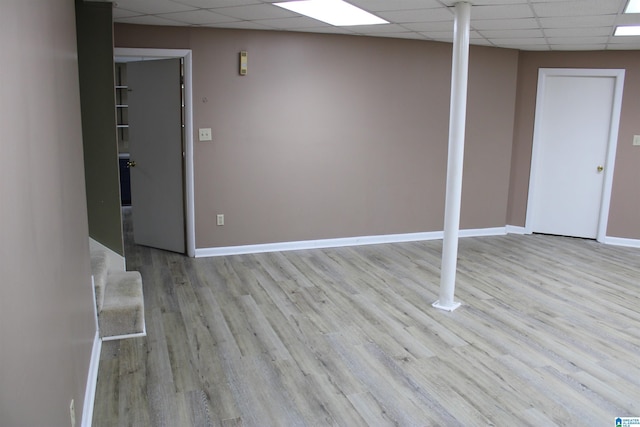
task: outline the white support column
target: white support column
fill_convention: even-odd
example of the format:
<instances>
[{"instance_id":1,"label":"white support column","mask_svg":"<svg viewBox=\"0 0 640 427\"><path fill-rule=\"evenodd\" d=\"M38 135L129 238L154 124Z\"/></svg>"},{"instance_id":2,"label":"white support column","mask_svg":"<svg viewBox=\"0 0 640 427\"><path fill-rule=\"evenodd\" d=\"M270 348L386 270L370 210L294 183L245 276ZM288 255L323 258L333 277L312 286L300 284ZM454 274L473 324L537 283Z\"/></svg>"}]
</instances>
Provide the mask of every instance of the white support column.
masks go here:
<instances>
[{"instance_id":1,"label":"white support column","mask_svg":"<svg viewBox=\"0 0 640 427\"><path fill-rule=\"evenodd\" d=\"M460 303L454 301L455 284L457 263L462 184L467 96L470 19L471 4L466 2L455 3L455 14L450 113L447 178L441 277L439 300L433 303L434 307L448 311L452 311L459 307Z\"/></svg>"}]
</instances>

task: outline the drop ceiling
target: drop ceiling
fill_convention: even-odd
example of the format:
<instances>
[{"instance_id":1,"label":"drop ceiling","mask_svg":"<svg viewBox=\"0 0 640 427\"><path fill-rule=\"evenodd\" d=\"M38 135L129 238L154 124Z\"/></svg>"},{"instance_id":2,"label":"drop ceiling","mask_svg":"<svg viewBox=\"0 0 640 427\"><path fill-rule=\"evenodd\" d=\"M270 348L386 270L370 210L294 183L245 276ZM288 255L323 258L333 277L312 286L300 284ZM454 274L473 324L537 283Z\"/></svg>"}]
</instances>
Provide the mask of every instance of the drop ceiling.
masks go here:
<instances>
[{"instance_id":1,"label":"drop ceiling","mask_svg":"<svg viewBox=\"0 0 640 427\"><path fill-rule=\"evenodd\" d=\"M184 26L325 33L426 40L449 42L453 41L454 3L458 0L346 0L351 3L387 20L389 24L365 26L335 27L275 6L271 3L283 0L115 0L114 5L114 21L120 23L173 26ZM622 14L628 0L472 0L470 44L529 50L640 50L640 36L613 37L616 25L640 25L640 14Z\"/></svg>"}]
</instances>

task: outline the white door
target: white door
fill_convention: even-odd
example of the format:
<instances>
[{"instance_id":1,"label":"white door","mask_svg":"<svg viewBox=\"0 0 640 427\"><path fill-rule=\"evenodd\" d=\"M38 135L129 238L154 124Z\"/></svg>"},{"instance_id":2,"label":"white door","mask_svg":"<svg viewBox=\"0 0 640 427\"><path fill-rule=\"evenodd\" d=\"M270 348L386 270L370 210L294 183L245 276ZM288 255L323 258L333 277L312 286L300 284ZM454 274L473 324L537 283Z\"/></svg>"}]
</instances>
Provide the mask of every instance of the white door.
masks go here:
<instances>
[{"instance_id":1,"label":"white door","mask_svg":"<svg viewBox=\"0 0 640 427\"><path fill-rule=\"evenodd\" d=\"M593 70L540 70L535 124L527 226L531 232L535 232L589 238L604 237L608 212L608 202L617 134L621 96L621 77L610 74L620 70L603 70L602 76Z\"/></svg>"},{"instance_id":2,"label":"white door","mask_svg":"<svg viewBox=\"0 0 640 427\"><path fill-rule=\"evenodd\" d=\"M129 142L131 169L131 199L134 241L139 244L181 253L185 253L185 237L183 183L183 140L182 123L181 66L179 58L136 62L127 63L129 131Z\"/></svg>"}]
</instances>

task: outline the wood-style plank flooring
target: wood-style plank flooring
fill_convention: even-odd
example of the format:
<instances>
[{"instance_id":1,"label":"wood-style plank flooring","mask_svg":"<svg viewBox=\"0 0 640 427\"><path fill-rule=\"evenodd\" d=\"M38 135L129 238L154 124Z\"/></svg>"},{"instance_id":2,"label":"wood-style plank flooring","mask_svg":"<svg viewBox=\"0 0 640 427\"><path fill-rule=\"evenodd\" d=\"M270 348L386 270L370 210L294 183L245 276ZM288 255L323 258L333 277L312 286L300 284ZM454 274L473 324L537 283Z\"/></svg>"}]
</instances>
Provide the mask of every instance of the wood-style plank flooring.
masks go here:
<instances>
[{"instance_id":1,"label":"wood-style plank flooring","mask_svg":"<svg viewBox=\"0 0 640 427\"><path fill-rule=\"evenodd\" d=\"M103 343L93 424L99 426L613 426L616 416L640 416L640 250L603 245L589 240L539 235L507 236L461 239L456 297L464 305L450 314L430 307L438 295L441 241L366 246L196 259L126 243L127 267L142 272L148 337Z\"/></svg>"}]
</instances>

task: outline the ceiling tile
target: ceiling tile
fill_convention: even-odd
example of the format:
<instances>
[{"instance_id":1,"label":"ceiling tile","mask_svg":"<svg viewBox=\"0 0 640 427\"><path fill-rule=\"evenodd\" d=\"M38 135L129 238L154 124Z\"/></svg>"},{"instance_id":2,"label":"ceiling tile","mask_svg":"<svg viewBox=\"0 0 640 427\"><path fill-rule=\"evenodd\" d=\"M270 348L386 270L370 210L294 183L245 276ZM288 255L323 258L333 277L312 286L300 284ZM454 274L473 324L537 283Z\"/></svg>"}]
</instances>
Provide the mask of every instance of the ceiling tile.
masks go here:
<instances>
[{"instance_id":1,"label":"ceiling tile","mask_svg":"<svg viewBox=\"0 0 640 427\"><path fill-rule=\"evenodd\" d=\"M117 22L125 23L145 25L173 26L184 26L184 23L172 20L159 17L155 15L139 15L141 16L122 18Z\"/></svg>"},{"instance_id":2,"label":"ceiling tile","mask_svg":"<svg viewBox=\"0 0 640 427\"><path fill-rule=\"evenodd\" d=\"M473 10L475 6L498 5L507 5L522 4L526 4L528 0L475 0L471 1ZM449 7L452 7L461 0L442 0L442 3Z\"/></svg>"},{"instance_id":3,"label":"ceiling tile","mask_svg":"<svg viewBox=\"0 0 640 427\"><path fill-rule=\"evenodd\" d=\"M114 21L143 24L197 26L310 32L417 39L426 38L450 43L453 39L454 5L458 0L347 0L391 22L387 25L342 28L334 27L275 6L271 3L281 0L118 0L114 4ZM640 24L640 14L625 15L620 14L628 0L471 0L471 43L529 50L635 49L640 49L638 38L615 38L611 36L616 25Z\"/></svg>"},{"instance_id":4,"label":"ceiling tile","mask_svg":"<svg viewBox=\"0 0 640 427\"><path fill-rule=\"evenodd\" d=\"M484 30L479 32L483 35L488 38L535 38L544 37L542 30L538 29L523 29L521 30Z\"/></svg>"},{"instance_id":5,"label":"ceiling tile","mask_svg":"<svg viewBox=\"0 0 640 427\"><path fill-rule=\"evenodd\" d=\"M622 14L617 16L616 20L616 24L619 25L640 25L640 14Z\"/></svg>"},{"instance_id":6,"label":"ceiling tile","mask_svg":"<svg viewBox=\"0 0 640 427\"><path fill-rule=\"evenodd\" d=\"M638 37L633 37L634 41L616 42L617 38L616 38L611 42L607 45L607 50L618 50L627 49L640 50L640 41Z\"/></svg>"},{"instance_id":7,"label":"ceiling tile","mask_svg":"<svg viewBox=\"0 0 640 427\"><path fill-rule=\"evenodd\" d=\"M542 28L579 28L590 27L613 26L617 15L602 15L600 16L591 16L569 17L558 17L540 18L540 21Z\"/></svg>"},{"instance_id":8,"label":"ceiling tile","mask_svg":"<svg viewBox=\"0 0 640 427\"><path fill-rule=\"evenodd\" d=\"M512 49L515 49L531 51L551 51L550 47L546 44L525 44L521 43L511 44L506 44L500 43L502 44L496 44L497 47Z\"/></svg>"},{"instance_id":9,"label":"ceiling tile","mask_svg":"<svg viewBox=\"0 0 640 427\"><path fill-rule=\"evenodd\" d=\"M545 38L539 37L541 38L515 38L491 39L496 45L513 46L523 45L524 46L543 45L547 46L547 42Z\"/></svg>"},{"instance_id":10,"label":"ceiling tile","mask_svg":"<svg viewBox=\"0 0 640 427\"><path fill-rule=\"evenodd\" d=\"M379 25L368 25L352 26L348 26L342 27L352 31L359 34L368 34L366 33L374 34L389 33L398 32L402 32L407 31L399 25L395 24L383 24Z\"/></svg>"},{"instance_id":11,"label":"ceiling tile","mask_svg":"<svg viewBox=\"0 0 640 427\"><path fill-rule=\"evenodd\" d=\"M167 0L117 0L117 7L132 11L139 12L146 14L156 14L178 12L192 10L195 8L186 5L177 3Z\"/></svg>"},{"instance_id":12,"label":"ceiling tile","mask_svg":"<svg viewBox=\"0 0 640 427\"><path fill-rule=\"evenodd\" d=\"M452 12L447 8L440 8L438 9L421 9L413 10L391 11L377 13L377 15L391 22L400 23L428 22L453 20L454 16Z\"/></svg>"},{"instance_id":13,"label":"ceiling tile","mask_svg":"<svg viewBox=\"0 0 640 427\"><path fill-rule=\"evenodd\" d=\"M607 36L611 35L613 31L612 27L589 27L587 28L564 28L560 29L556 28L545 29L544 32L547 37L584 37L603 36Z\"/></svg>"},{"instance_id":14,"label":"ceiling tile","mask_svg":"<svg viewBox=\"0 0 640 427\"><path fill-rule=\"evenodd\" d=\"M268 4L258 4L260 5L238 6L216 9L216 12L235 18L243 20L250 20L273 19L292 17L298 17L299 15L282 8Z\"/></svg>"},{"instance_id":15,"label":"ceiling tile","mask_svg":"<svg viewBox=\"0 0 640 427\"><path fill-rule=\"evenodd\" d=\"M453 40L453 35L451 32L443 31L442 32L438 31L435 31L431 32L422 32L420 33L430 38L443 39L449 39ZM485 38L480 34L476 32L472 31L471 31L470 34L470 39L480 39Z\"/></svg>"},{"instance_id":16,"label":"ceiling tile","mask_svg":"<svg viewBox=\"0 0 640 427\"><path fill-rule=\"evenodd\" d=\"M257 21L260 24L275 28L286 30L295 29L318 28L318 27L323 28L332 27L328 24L325 24L320 21L306 17L301 16L292 17L275 19L265 19Z\"/></svg>"},{"instance_id":17,"label":"ceiling tile","mask_svg":"<svg viewBox=\"0 0 640 427\"><path fill-rule=\"evenodd\" d=\"M454 22L452 19L447 21L428 22L412 23L408 23L402 24L403 27L413 31L421 32L426 31L444 31L453 32Z\"/></svg>"},{"instance_id":18,"label":"ceiling tile","mask_svg":"<svg viewBox=\"0 0 640 427\"><path fill-rule=\"evenodd\" d=\"M261 0L170 0L177 3L185 4L189 6L208 9L212 8L225 7L246 5L257 4L261 4Z\"/></svg>"},{"instance_id":19,"label":"ceiling tile","mask_svg":"<svg viewBox=\"0 0 640 427\"><path fill-rule=\"evenodd\" d=\"M116 19L135 16L139 16L143 14L142 13L119 8L114 8L113 11L113 18Z\"/></svg>"},{"instance_id":20,"label":"ceiling tile","mask_svg":"<svg viewBox=\"0 0 640 427\"><path fill-rule=\"evenodd\" d=\"M201 25L204 27L209 27L231 29L238 29L261 30L273 30L274 28L251 21L237 21L235 22L209 24Z\"/></svg>"},{"instance_id":21,"label":"ceiling tile","mask_svg":"<svg viewBox=\"0 0 640 427\"><path fill-rule=\"evenodd\" d=\"M617 1L603 0L572 0L574 1L536 3L532 5L537 17L581 16L590 16L608 14L618 14L621 2Z\"/></svg>"},{"instance_id":22,"label":"ceiling tile","mask_svg":"<svg viewBox=\"0 0 640 427\"><path fill-rule=\"evenodd\" d=\"M549 44L554 45L560 45L565 44L569 45L590 44L606 44L609 38L607 35L602 37L548 37Z\"/></svg>"},{"instance_id":23,"label":"ceiling tile","mask_svg":"<svg viewBox=\"0 0 640 427\"><path fill-rule=\"evenodd\" d=\"M406 10L428 8L436 8L441 7L441 3L436 0L396 0L392 1L386 0L349 0L350 3L370 12L396 10Z\"/></svg>"},{"instance_id":24,"label":"ceiling tile","mask_svg":"<svg viewBox=\"0 0 640 427\"><path fill-rule=\"evenodd\" d=\"M205 10L200 10L196 11L190 11L158 15L159 17L196 25L211 24L237 21L236 19L232 18Z\"/></svg>"},{"instance_id":25,"label":"ceiling tile","mask_svg":"<svg viewBox=\"0 0 640 427\"><path fill-rule=\"evenodd\" d=\"M472 19L471 26L478 30L496 30L519 29L537 29L539 26L535 18L522 18L520 19L486 19L488 20Z\"/></svg>"},{"instance_id":26,"label":"ceiling tile","mask_svg":"<svg viewBox=\"0 0 640 427\"><path fill-rule=\"evenodd\" d=\"M329 26L323 27L304 28L304 32L320 33L337 34L346 34L351 35L354 33L343 28L327 25Z\"/></svg>"},{"instance_id":27,"label":"ceiling tile","mask_svg":"<svg viewBox=\"0 0 640 427\"><path fill-rule=\"evenodd\" d=\"M517 4L515 5L503 5L499 6L497 5L475 6L471 8L471 20L480 19L508 19L529 18L533 18L534 16L529 5L525 4Z\"/></svg>"},{"instance_id":28,"label":"ceiling tile","mask_svg":"<svg viewBox=\"0 0 640 427\"><path fill-rule=\"evenodd\" d=\"M392 38L411 39L423 40L427 38L418 33L414 32L401 32L399 33L387 33L373 34L373 36L380 37L390 37Z\"/></svg>"},{"instance_id":29,"label":"ceiling tile","mask_svg":"<svg viewBox=\"0 0 640 427\"><path fill-rule=\"evenodd\" d=\"M551 50L558 51L586 51L605 50L607 45L605 44L580 44L576 45L566 44L560 45L551 45Z\"/></svg>"}]
</instances>

